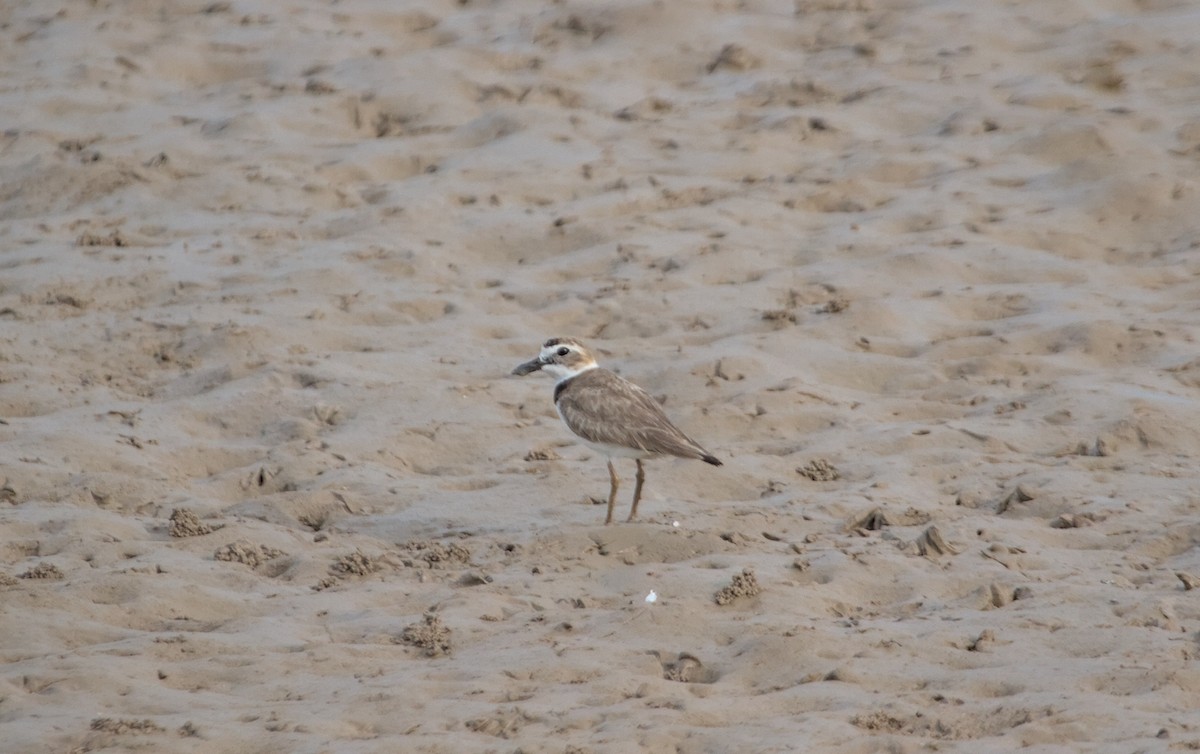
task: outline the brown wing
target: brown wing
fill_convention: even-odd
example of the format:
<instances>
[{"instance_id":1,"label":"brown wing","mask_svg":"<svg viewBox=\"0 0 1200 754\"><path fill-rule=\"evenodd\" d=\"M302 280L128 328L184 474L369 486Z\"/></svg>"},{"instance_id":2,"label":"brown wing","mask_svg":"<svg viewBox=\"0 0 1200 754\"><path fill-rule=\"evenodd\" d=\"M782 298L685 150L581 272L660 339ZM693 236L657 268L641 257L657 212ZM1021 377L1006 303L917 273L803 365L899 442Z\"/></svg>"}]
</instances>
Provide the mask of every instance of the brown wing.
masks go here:
<instances>
[{"instance_id":1,"label":"brown wing","mask_svg":"<svg viewBox=\"0 0 1200 754\"><path fill-rule=\"evenodd\" d=\"M556 397L556 404L560 414L570 429L582 438L591 442L638 448L649 452L706 460L712 456L671 423L657 402L642 389L607 370L597 368L581 373L562 385Z\"/></svg>"}]
</instances>

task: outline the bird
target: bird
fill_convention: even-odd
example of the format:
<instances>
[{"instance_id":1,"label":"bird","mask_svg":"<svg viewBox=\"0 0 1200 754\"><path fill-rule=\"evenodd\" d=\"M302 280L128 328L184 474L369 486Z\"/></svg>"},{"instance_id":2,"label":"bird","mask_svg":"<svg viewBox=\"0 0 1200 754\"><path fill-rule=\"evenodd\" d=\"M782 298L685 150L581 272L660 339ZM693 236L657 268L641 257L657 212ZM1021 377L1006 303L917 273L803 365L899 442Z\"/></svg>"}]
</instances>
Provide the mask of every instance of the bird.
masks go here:
<instances>
[{"instance_id":1,"label":"bird","mask_svg":"<svg viewBox=\"0 0 1200 754\"><path fill-rule=\"evenodd\" d=\"M606 456L610 485L605 524L612 524L616 497L620 481L613 464L616 456L636 459L636 480L631 508L627 521L635 521L645 478L643 460L664 455L701 460L714 466L721 466L722 462L672 423L656 400L640 387L612 372L599 366L592 354L580 340L568 337L552 337L544 342L537 357L516 367L511 373L521 377L541 370L555 377L554 401L558 414L567 427L589 447Z\"/></svg>"}]
</instances>

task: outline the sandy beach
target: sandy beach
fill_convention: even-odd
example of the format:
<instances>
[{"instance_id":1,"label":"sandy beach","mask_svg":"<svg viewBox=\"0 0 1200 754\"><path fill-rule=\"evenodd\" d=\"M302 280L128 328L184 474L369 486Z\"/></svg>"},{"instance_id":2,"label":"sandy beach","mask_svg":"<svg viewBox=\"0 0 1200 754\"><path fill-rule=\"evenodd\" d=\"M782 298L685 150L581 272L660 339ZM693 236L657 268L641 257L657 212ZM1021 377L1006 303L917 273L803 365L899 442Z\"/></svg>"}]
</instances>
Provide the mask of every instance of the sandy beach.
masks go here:
<instances>
[{"instance_id":1,"label":"sandy beach","mask_svg":"<svg viewBox=\"0 0 1200 754\"><path fill-rule=\"evenodd\" d=\"M0 749L15 754L133 751L206 754L952 752L1158 752L1200 750L1200 6L1185 1L657 0L16 1L0 9ZM553 335L582 338L607 367L648 389L680 427L725 463L652 459L638 522L604 526L605 458L575 441L554 412L551 378L509 374ZM623 460L618 515L628 510L634 463Z\"/></svg>"}]
</instances>

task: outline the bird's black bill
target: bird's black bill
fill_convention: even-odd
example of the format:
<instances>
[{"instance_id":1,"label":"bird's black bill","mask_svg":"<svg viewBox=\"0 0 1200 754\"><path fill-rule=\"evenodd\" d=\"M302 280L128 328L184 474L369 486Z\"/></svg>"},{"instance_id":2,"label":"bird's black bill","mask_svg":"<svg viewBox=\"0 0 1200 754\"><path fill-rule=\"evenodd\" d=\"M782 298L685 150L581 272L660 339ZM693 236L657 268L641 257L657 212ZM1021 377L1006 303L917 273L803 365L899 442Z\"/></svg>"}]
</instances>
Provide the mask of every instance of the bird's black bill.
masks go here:
<instances>
[{"instance_id":1,"label":"bird's black bill","mask_svg":"<svg viewBox=\"0 0 1200 754\"><path fill-rule=\"evenodd\" d=\"M541 369L545 365L538 359L534 359L517 366L511 373L520 377Z\"/></svg>"}]
</instances>

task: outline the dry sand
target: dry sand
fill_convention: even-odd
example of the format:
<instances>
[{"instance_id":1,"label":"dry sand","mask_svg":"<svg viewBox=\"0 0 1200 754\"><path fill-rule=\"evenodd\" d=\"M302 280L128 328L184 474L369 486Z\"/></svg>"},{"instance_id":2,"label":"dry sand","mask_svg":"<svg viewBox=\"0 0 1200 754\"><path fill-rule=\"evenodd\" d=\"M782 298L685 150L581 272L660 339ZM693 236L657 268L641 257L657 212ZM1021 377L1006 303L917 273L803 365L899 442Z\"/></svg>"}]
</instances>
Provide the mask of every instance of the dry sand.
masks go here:
<instances>
[{"instance_id":1,"label":"dry sand","mask_svg":"<svg viewBox=\"0 0 1200 754\"><path fill-rule=\"evenodd\" d=\"M1134 752L1200 748L1200 519L1200 9L1170 0L670 2L144 0L80 2L27 0L0 5L0 739L4 752L144 751L165 752ZM604 460L573 442L553 413L550 380L507 376L548 335L577 335L658 397L678 424L726 462L721 469L670 459L650 463L642 523L603 527Z\"/></svg>"}]
</instances>

